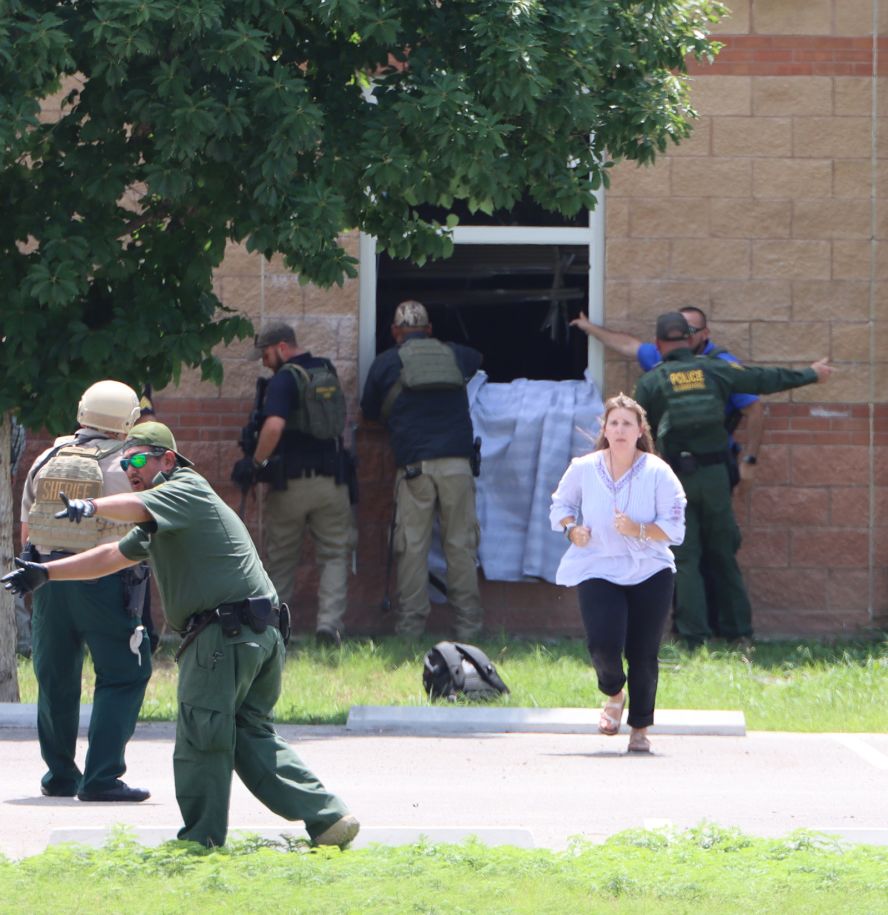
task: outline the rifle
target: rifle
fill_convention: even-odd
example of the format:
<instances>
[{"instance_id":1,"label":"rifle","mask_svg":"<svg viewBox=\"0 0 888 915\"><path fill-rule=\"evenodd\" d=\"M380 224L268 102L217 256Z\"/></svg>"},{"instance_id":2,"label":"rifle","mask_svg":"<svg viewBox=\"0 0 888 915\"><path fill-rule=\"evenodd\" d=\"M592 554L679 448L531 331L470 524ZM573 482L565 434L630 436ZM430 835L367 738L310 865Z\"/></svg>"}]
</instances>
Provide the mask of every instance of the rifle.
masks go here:
<instances>
[{"instance_id":1,"label":"rifle","mask_svg":"<svg viewBox=\"0 0 888 915\"><path fill-rule=\"evenodd\" d=\"M238 443L245 457L252 458L255 452L262 423L264 417L262 411L266 389L269 381L267 377L261 376L256 379L254 402L249 417L248 423L242 428ZM246 505L247 494L254 484L241 486L241 498L238 510L238 515L243 518Z\"/></svg>"}]
</instances>

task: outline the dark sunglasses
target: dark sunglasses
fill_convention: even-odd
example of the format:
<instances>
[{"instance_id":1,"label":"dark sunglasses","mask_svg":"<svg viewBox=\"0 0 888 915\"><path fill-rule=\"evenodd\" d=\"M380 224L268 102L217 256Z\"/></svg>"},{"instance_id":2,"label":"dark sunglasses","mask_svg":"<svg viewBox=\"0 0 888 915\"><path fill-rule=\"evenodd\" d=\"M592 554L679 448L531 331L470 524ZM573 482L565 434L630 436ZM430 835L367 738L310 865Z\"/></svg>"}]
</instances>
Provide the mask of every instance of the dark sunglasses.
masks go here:
<instances>
[{"instance_id":1,"label":"dark sunglasses","mask_svg":"<svg viewBox=\"0 0 888 915\"><path fill-rule=\"evenodd\" d=\"M688 328L691 334L695 334L701 332L706 327L695 327L691 325L688 325Z\"/></svg>"},{"instance_id":2,"label":"dark sunglasses","mask_svg":"<svg viewBox=\"0 0 888 915\"><path fill-rule=\"evenodd\" d=\"M166 451L159 451L155 450L147 452L137 453L127 458L120 459L120 466L125 472L131 466L136 469L140 469L145 466L149 457L161 457Z\"/></svg>"}]
</instances>

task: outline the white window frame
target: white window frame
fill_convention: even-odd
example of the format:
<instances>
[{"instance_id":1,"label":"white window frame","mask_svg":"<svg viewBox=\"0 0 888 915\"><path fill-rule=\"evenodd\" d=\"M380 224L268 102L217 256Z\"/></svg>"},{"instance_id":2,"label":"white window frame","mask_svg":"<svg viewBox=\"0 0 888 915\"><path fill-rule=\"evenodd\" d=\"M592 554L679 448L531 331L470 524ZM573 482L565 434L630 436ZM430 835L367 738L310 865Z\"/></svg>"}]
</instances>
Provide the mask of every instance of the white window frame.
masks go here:
<instances>
[{"instance_id":1,"label":"white window frame","mask_svg":"<svg viewBox=\"0 0 888 915\"><path fill-rule=\"evenodd\" d=\"M600 192L596 208L589 213L589 227L474 226L457 226L453 231L453 244L490 245L587 245L589 250L588 297L588 316L593 323L603 323L604 310L605 256L605 195ZM377 278L375 237L361 232L359 250L360 270L358 348L358 369L360 390L363 390L369 368L376 355L376 296ZM588 368L599 391L603 391L604 371L604 350L602 344L590 336L588 354Z\"/></svg>"}]
</instances>

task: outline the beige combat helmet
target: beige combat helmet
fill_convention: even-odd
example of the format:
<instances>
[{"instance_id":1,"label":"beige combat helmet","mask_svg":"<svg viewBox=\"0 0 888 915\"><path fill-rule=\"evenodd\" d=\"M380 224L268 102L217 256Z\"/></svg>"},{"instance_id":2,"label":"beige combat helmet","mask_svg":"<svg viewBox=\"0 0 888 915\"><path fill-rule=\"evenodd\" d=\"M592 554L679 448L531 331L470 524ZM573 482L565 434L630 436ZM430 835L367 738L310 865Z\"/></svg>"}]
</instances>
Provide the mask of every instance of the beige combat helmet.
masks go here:
<instances>
[{"instance_id":1,"label":"beige combat helmet","mask_svg":"<svg viewBox=\"0 0 888 915\"><path fill-rule=\"evenodd\" d=\"M140 415L139 399L135 391L127 385L113 380L103 380L92 385L83 393L78 408L77 417L78 423L82 426L119 434L128 433Z\"/></svg>"}]
</instances>

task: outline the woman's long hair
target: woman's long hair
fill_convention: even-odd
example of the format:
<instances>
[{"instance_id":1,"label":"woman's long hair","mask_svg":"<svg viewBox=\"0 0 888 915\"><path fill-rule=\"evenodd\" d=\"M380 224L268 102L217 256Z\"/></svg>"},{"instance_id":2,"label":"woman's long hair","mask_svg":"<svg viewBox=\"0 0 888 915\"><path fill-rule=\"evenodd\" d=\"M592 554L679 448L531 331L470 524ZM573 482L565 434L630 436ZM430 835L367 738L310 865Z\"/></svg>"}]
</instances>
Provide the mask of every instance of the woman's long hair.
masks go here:
<instances>
[{"instance_id":1,"label":"woman's long hair","mask_svg":"<svg viewBox=\"0 0 888 915\"><path fill-rule=\"evenodd\" d=\"M620 393L606 401L604 414L601 420L600 430L593 451L603 450L609 447L609 443L605 433L606 424L610 413L615 409L622 408L634 413L638 419L641 430L636 446L640 451L651 453L655 451L652 435L645 410L639 403L621 391Z\"/></svg>"}]
</instances>

